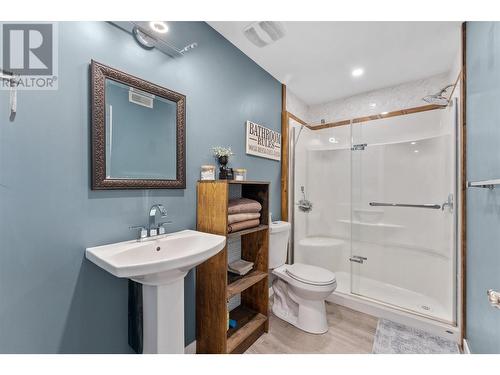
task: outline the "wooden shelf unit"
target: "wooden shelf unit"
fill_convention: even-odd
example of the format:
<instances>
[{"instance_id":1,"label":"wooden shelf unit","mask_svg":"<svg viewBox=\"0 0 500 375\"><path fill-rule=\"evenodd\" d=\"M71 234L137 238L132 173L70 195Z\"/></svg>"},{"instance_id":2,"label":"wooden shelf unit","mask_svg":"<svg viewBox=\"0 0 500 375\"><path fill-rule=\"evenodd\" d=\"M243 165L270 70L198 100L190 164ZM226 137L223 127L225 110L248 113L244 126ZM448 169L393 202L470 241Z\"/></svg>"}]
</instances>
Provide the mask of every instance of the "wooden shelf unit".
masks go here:
<instances>
[{"instance_id":1,"label":"wooden shelf unit","mask_svg":"<svg viewBox=\"0 0 500 375\"><path fill-rule=\"evenodd\" d=\"M264 225L262 224L257 227L251 228L229 233L228 234L227 236L230 238L236 237L263 230L267 229L270 227L268 225Z\"/></svg>"},{"instance_id":2,"label":"wooden shelf unit","mask_svg":"<svg viewBox=\"0 0 500 375\"><path fill-rule=\"evenodd\" d=\"M268 277L268 273L262 272L264 271L254 270L243 276L235 278L236 280L228 283L226 294L228 299L229 299L247 289L253 285L259 282Z\"/></svg>"},{"instance_id":3,"label":"wooden shelf unit","mask_svg":"<svg viewBox=\"0 0 500 375\"><path fill-rule=\"evenodd\" d=\"M223 250L200 265L196 269L196 309L197 331L197 353L242 353L261 335L269 330L268 311L268 258L269 236L269 182L216 180L214 181L199 181L197 185L197 230L231 237L241 236L241 258L255 263L253 270L246 275L239 277L232 277L229 283L227 268L227 243ZM259 201L262 205L259 227L244 230L227 234L228 216L229 186L235 184L241 185L241 196ZM241 305L230 312L230 318L237 321L237 328L227 330L227 301L232 297L241 293Z\"/></svg>"}]
</instances>

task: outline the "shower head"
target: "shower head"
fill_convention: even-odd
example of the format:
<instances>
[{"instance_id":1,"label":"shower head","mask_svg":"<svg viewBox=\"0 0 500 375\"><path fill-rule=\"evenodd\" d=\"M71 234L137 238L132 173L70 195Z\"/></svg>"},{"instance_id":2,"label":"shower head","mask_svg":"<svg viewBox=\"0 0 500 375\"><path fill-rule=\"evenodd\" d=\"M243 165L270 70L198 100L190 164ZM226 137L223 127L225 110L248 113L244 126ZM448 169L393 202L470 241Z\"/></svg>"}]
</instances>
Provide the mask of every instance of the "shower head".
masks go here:
<instances>
[{"instance_id":1,"label":"shower head","mask_svg":"<svg viewBox=\"0 0 500 375\"><path fill-rule=\"evenodd\" d=\"M300 127L299 132L295 140L294 145L296 145L297 144L300 137L302 131L305 126L304 124L300 124Z\"/></svg>"},{"instance_id":2,"label":"shower head","mask_svg":"<svg viewBox=\"0 0 500 375\"><path fill-rule=\"evenodd\" d=\"M444 95L449 88L455 86L451 84L445 87L435 94L426 96L423 99L424 101L431 104L439 105L443 106L448 104L450 99L445 96Z\"/></svg>"}]
</instances>

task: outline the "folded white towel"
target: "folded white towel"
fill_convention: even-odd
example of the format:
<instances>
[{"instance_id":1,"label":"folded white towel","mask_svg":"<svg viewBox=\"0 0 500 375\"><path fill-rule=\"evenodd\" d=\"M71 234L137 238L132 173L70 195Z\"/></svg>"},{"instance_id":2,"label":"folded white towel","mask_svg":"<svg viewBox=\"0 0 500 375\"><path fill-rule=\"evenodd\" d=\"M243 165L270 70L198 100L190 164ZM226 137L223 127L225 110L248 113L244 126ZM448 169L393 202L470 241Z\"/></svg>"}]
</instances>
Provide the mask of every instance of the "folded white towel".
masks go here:
<instances>
[{"instance_id":1,"label":"folded white towel","mask_svg":"<svg viewBox=\"0 0 500 375\"><path fill-rule=\"evenodd\" d=\"M243 260L240 259L235 261L228 264L228 270L233 273L240 275L244 275L246 274L253 269L254 263Z\"/></svg>"}]
</instances>

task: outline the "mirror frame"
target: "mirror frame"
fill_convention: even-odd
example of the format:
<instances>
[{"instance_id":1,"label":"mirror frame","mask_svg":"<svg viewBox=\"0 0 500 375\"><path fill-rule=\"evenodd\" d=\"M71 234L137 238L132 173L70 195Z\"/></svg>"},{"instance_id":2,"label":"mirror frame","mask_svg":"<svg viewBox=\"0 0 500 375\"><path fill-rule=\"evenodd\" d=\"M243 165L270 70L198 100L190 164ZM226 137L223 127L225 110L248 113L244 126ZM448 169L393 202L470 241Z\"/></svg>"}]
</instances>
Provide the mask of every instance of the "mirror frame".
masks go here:
<instances>
[{"instance_id":1,"label":"mirror frame","mask_svg":"<svg viewBox=\"0 0 500 375\"><path fill-rule=\"evenodd\" d=\"M91 97L92 123L91 127L92 161L92 190L123 189L186 189L185 157L185 116L186 96L137 77L92 60L91 61ZM123 179L106 177L106 111L105 86L106 78L155 95L176 103L176 180L158 179Z\"/></svg>"}]
</instances>

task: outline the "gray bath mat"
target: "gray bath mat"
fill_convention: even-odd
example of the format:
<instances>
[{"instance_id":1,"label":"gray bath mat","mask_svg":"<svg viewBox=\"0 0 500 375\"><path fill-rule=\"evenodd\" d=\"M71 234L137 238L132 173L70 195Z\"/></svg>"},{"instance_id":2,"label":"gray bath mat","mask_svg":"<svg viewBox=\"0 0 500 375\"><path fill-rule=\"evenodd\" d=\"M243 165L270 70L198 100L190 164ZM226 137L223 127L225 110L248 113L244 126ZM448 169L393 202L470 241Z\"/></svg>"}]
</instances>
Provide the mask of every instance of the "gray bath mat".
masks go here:
<instances>
[{"instance_id":1,"label":"gray bath mat","mask_svg":"<svg viewBox=\"0 0 500 375\"><path fill-rule=\"evenodd\" d=\"M383 319L379 319L373 346L372 353L377 354L460 354L458 346L455 342L436 336L424 331Z\"/></svg>"}]
</instances>

